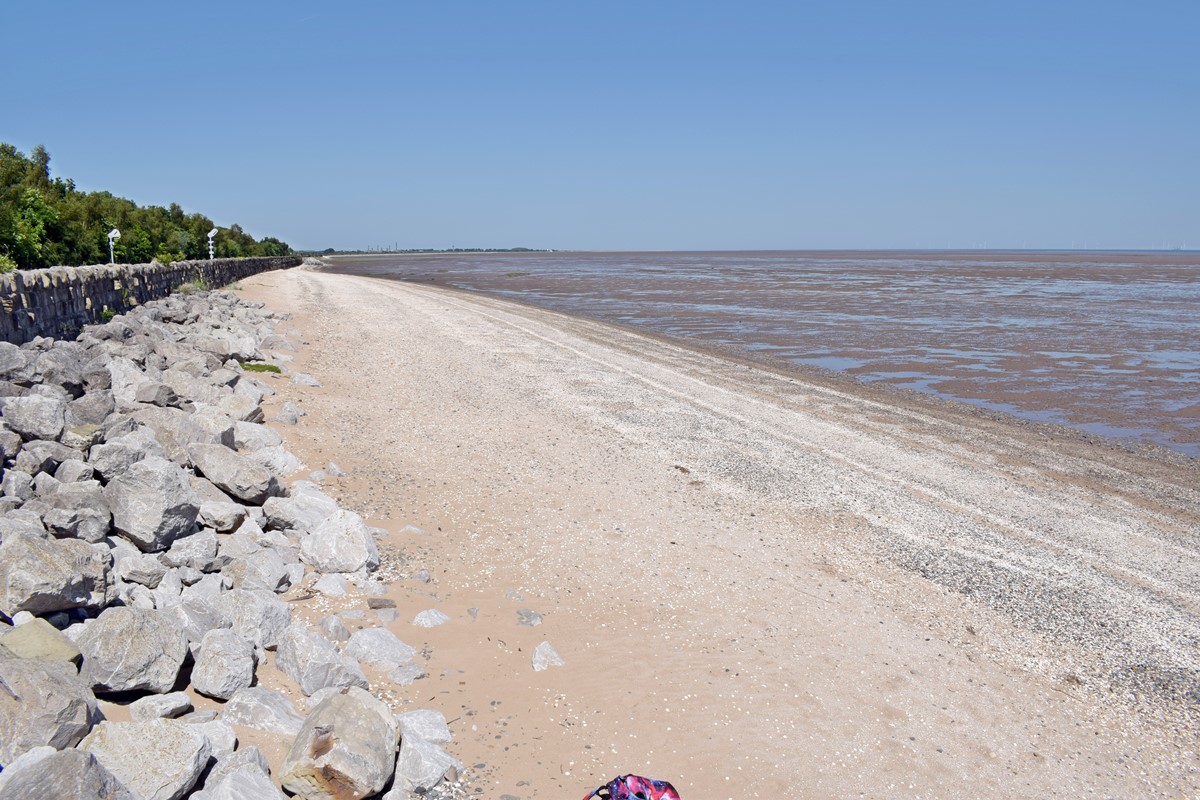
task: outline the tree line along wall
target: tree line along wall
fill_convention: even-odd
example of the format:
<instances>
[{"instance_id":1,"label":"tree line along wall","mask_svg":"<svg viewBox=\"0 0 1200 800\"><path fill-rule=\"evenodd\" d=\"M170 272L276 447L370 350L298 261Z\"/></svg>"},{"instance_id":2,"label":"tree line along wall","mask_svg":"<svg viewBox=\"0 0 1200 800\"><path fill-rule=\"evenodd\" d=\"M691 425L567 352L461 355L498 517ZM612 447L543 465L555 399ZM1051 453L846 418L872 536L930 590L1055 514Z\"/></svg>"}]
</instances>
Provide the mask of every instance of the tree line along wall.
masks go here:
<instances>
[{"instance_id":1,"label":"tree line along wall","mask_svg":"<svg viewBox=\"0 0 1200 800\"><path fill-rule=\"evenodd\" d=\"M72 338L87 324L103 322L113 314L123 313L140 304L167 296L184 284L193 282L212 288L218 288L258 273L301 265L302 260L299 256L285 256L173 262L167 266L156 262L132 265L116 264L17 271L0 275L0 339L18 345L39 337Z\"/></svg>"}]
</instances>

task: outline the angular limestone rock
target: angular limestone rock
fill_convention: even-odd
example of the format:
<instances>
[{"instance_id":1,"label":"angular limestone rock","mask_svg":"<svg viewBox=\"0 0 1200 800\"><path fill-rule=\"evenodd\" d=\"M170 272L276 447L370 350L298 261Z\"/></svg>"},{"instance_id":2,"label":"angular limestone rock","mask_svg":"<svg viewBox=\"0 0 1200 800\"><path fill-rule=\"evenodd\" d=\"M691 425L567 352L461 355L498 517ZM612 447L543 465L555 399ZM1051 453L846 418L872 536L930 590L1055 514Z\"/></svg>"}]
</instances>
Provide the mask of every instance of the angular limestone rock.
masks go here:
<instances>
[{"instance_id":1,"label":"angular limestone rock","mask_svg":"<svg viewBox=\"0 0 1200 800\"><path fill-rule=\"evenodd\" d=\"M317 527L324 519L339 510L336 501L323 493L314 484L303 481L296 481L291 487L289 496L269 498L262 507L267 519L267 527L279 530L289 529L301 531L310 531Z\"/></svg>"},{"instance_id":2,"label":"angular limestone rock","mask_svg":"<svg viewBox=\"0 0 1200 800\"><path fill-rule=\"evenodd\" d=\"M9 616L23 610L39 615L61 610L83 607L100 607L106 603L110 589L109 575L111 556L87 543L75 540L49 540L26 533L8 533L0 544L0 611Z\"/></svg>"},{"instance_id":3,"label":"angular limestone rock","mask_svg":"<svg viewBox=\"0 0 1200 800\"><path fill-rule=\"evenodd\" d=\"M233 694L222 710L221 717L226 723L292 736L298 733L304 721L299 715L293 704L280 692L264 687L241 688Z\"/></svg>"},{"instance_id":4,"label":"angular limestone rock","mask_svg":"<svg viewBox=\"0 0 1200 800\"><path fill-rule=\"evenodd\" d=\"M201 642L199 656L192 671L191 682L194 689L201 694L221 699L230 699L238 690L250 687L253 681L257 663L254 646L230 629L216 629L205 634Z\"/></svg>"},{"instance_id":5,"label":"angular limestone rock","mask_svg":"<svg viewBox=\"0 0 1200 800\"><path fill-rule=\"evenodd\" d=\"M64 661L43 661L0 656L0 765L6 765L26 751L39 746L49 746L59 749L73 746L85 736L99 719L96 700L86 681L78 676L73 665Z\"/></svg>"},{"instance_id":6,"label":"angular limestone rock","mask_svg":"<svg viewBox=\"0 0 1200 800\"><path fill-rule=\"evenodd\" d=\"M284 762L282 769L282 787L306 800L315 800L336 797L356 800L376 794L384 788L394 771L398 726L387 705L362 689L351 687L325 698L307 718Z\"/></svg>"},{"instance_id":7,"label":"angular limestone rock","mask_svg":"<svg viewBox=\"0 0 1200 800\"><path fill-rule=\"evenodd\" d=\"M253 766L243 766L225 773L215 782L211 778L205 783L206 789L192 795L192 800L285 800L285 796L272 782L269 776Z\"/></svg>"},{"instance_id":8,"label":"angular limestone rock","mask_svg":"<svg viewBox=\"0 0 1200 800\"><path fill-rule=\"evenodd\" d=\"M3 417L9 428L28 440L57 440L63 432L67 400L62 398L33 395L27 395L22 397L0 398L0 408L3 412Z\"/></svg>"},{"instance_id":9,"label":"angular limestone rock","mask_svg":"<svg viewBox=\"0 0 1200 800\"><path fill-rule=\"evenodd\" d=\"M0 635L0 644L19 658L68 662L78 665L82 658L79 648L75 643L43 618L35 618L29 622Z\"/></svg>"},{"instance_id":10,"label":"angular limestone rock","mask_svg":"<svg viewBox=\"0 0 1200 800\"><path fill-rule=\"evenodd\" d=\"M357 686L368 689L368 683L356 661L338 653L334 645L299 622L294 622L279 636L275 664L298 684L305 695L310 695L322 688Z\"/></svg>"},{"instance_id":11,"label":"angular limestone rock","mask_svg":"<svg viewBox=\"0 0 1200 800\"><path fill-rule=\"evenodd\" d=\"M139 554L135 556L128 556L120 559L113 570L115 577L126 582L135 583L145 586L151 589L157 587L166 574L167 568L153 554Z\"/></svg>"},{"instance_id":12,"label":"angular limestone rock","mask_svg":"<svg viewBox=\"0 0 1200 800\"><path fill-rule=\"evenodd\" d=\"M206 786L214 786L230 773L241 770L255 770L265 776L271 776L270 768L266 758L256 746L244 746L239 748L233 753L219 759L211 769L205 779ZM256 796L252 795L245 800L255 800ZM193 795L193 798L198 798L202 795Z\"/></svg>"},{"instance_id":13,"label":"angular limestone rock","mask_svg":"<svg viewBox=\"0 0 1200 800\"><path fill-rule=\"evenodd\" d=\"M164 612L126 607L114 606L108 608L85 626L76 640L84 659L81 674L96 690L113 692L137 690L165 693L173 687L187 652L187 638L175 620Z\"/></svg>"},{"instance_id":14,"label":"angular limestone rock","mask_svg":"<svg viewBox=\"0 0 1200 800\"><path fill-rule=\"evenodd\" d=\"M206 500L200 503L198 521L202 525L223 533L231 532L243 523L247 516L246 507L231 501Z\"/></svg>"},{"instance_id":15,"label":"angular limestone rock","mask_svg":"<svg viewBox=\"0 0 1200 800\"><path fill-rule=\"evenodd\" d=\"M302 560L320 572L329 573L347 573L378 566L379 556L374 538L360 516L348 510L338 510L328 516L301 540L300 555Z\"/></svg>"},{"instance_id":16,"label":"angular limestone rock","mask_svg":"<svg viewBox=\"0 0 1200 800\"><path fill-rule=\"evenodd\" d=\"M75 798L91 800L139 800L107 769L92 754L76 750L65 750L48 756L20 769L15 769L12 774L4 773L7 779L0 791L0 800L42 800Z\"/></svg>"},{"instance_id":17,"label":"angular limestone rock","mask_svg":"<svg viewBox=\"0 0 1200 800\"><path fill-rule=\"evenodd\" d=\"M435 627L450 621L451 618L443 612L437 609L428 609L422 611L415 615L412 624L418 627L428 628Z\"/></svg>"},{"instance_id":18,"label":"angular limestone rock","mask_svg":"<svg viewBox=\"0 0 1200 800\"><path fill-rule=\"evenodd\" d=\"M361 662L365 662L384 670L392 669L401 664L412 661L416 654L416 649L403 642L390 631L383 628L366 628L353 632L345 648L345 653Z\"/></svg>"},{"instance_id":19,"label":"angular limestone rock","mask_svg":"<svg viewBox=\"0 0 1200 800\"><path fill-rule=\"evenodd\" d=\"M190 461L207 479L234 497L244 502L260 505L269 497L279 493L279 487L274 475L264 467L224 446L209 444L191 444L187 449Z\"/></svg>"},{"instance_id":20,"label":"angular limestone rock","mask_svg":"<svg viewBox=\"0 0 1200 800\"><path fill-rule=\"evenodd\" d=\"M274 649L280 635L292 622L290 605L269 592L234 589L220 595L215 602L216 608L223 617L229 620L233 630L243 638L264 649Z\"/></svg>"},{"instance_id":21,"label":"angular limestone rock","mask_svg":"<svg viewBox=\"0 0 1200 800\"><path fill-rule=\"evenodd\" d=\"M134 464L111 481L105 488L105 496L112 511L114 527L144 551L154 552L166 549L177 539L190 533L197 518L199 507L190 485L187 473L178 465L156 457L149 457Z\"/></svg>"},{"instance_id":22,"label":"angular limestone rock","mask_svg":"<svg viewBox=\"0 0 1200 800\"><path fill-rule=\"evenodd\" d=\"M80 743L79 750L90 753L140 800L178 800L191 790L210 760L211 748L208 739L198 730L177 720L156 719L142 722L105 722L100 725Z\"/></svg>"},{"instance_id":23,"label":"angular limestone rock","mask_svg":"<svg viewBox=\"0 0 1200 800\"><path fill-rule=\"evenodd\" d=\"M222 569L222 573L230 578L235 588L250 590L264 590L274 592L284 591L290 586L288 565L278 550L259 548L259 551L232 560Z\"/></svg>"},{"instance_id":24,"label":"angular limestone rock","mask_svg":"<svg viewBox=\"0 0 1200 800\"><path fill-rule=\"evenodd\" d=\"M460 771L464 768L462 762L452 756L438 744L424 740L416 736L410 736L402 741L395 768L393 788L384 796L384 800L408 800L410 793L424 794L442 781L450 768Z\"/></svg>"},{"instance_id":25,"label":"angular limestone rock","mask_svg":"<svg viewBox=\"0 0 1200 800\"><path fill-rule=\"evenodd\" d=\"M131 718L135 721L144 721L163 718L174 718L191 711L193 706L189 697L185 692L180 691L161 695L149 695L132 702L126 707Z\"/></svg>"},{"instance_id":26,"label":"angular limestone rock","mask_svg":"<svg viewBox=\"0 0 1200 800\"><path fill-rule=\"evenodd\" d=\"M400 730L402 740L416 737L435 744L442 744L449 743L452 739L452 735L445 717L441 712L429 709L418 709L397 715L397 720Z\"/></svg>"}]
</instances>

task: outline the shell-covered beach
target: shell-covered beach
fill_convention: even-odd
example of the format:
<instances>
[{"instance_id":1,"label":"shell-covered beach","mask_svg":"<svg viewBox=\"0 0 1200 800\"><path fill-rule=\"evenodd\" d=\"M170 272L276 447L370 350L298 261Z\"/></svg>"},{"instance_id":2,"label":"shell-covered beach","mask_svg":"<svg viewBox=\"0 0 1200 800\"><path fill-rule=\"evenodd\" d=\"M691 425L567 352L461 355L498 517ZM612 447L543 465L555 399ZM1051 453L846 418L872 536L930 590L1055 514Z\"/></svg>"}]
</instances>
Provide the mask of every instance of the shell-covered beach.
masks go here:
<instances>
[{"instance_id":1,"label":"shell-covered beach","mask_svg":"<svg viewBox=\"0 0 1200 800\"><path fill-rule=\"evenodd\" d=\"M318 378L319 388L284 384L266 405L290 402L307 412L297 426L280 426L288 447L314 468L334 460L348 474L325 479L323 489L391 534L397 634L427 655L426 676L395 694L443 711L455 736L451 749L466 765L462 784L488 797L547 798L582 793L618 773L635 772L671 780L685 797L850 796L963 797L1190 796L1196 788L1200 493L1195 464L1150 456L944 404L716 355L589 320L455 290L293 269L243 281L243 294L287 314L305 341L286 366ZM545 640L564 664L534 671L533 650ZM413 615L433 607L451 618L433 629L412 627Z\"/></svg>"}]
</instances>

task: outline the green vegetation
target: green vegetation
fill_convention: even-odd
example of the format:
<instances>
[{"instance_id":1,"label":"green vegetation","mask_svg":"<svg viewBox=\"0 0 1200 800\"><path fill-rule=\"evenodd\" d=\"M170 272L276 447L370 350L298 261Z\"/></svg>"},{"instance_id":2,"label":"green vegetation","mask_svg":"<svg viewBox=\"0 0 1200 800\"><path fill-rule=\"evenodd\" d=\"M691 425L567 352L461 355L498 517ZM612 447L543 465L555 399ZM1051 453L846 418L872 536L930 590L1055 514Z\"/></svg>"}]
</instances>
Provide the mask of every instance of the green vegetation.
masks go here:
<instances>
[{"instance_id":1,"label":"green vegetation","mask_svg":"<svg viewBox=\"0 0 1200 800\"><path fill-rule=\"evenodd\" d=\"M124 263L144 263L156 259L161 262L208 258L207 232L214 227L212 220L200 213L186 214L179 205L143 207L108 192L80 192L71 180L50 176L48 152L39 144L27 158L12 145L0 143L0 272L53 266L107 263L109 258L107 233L114 227L122 232L114 247L115 262ZM218 232L215 251L216 257L272 256L292 254L289 245L270 236L257 241L235 224Z\"/></svg>"},{"instance_id":2,"label":"green vegetation","mask_svg":"<svg viewBox=\"0 0 1200 800\"><path fill-rule=\"evenodd\" d=\"M241 366L245 371L263 373L270 373L281 374L281 369L273 364L253 362L244 362Z\"/></svg>"},{"instance_id":3,"label":"green vegetation","mask_svg":"<svg viewBox=\"0 0 1200 800\"><path fill-rule=\"evenodd\" d=\"M116 316L116 312L113 309L105 308L100 312L100 318L103 322L107 322L112 320Z\"/></svg>"},{"instance_id":4,"label":"green vegetation","mask_svg":"<svg viewBox=\"0 0 1200 800\"><path fill-rule=\"evenodd\" d=\"M175 292L186 295L202 291L207 291L211 288L207 281L201 275L192 280L184 283L176 287Z\"/></svg>"}]
</instances>

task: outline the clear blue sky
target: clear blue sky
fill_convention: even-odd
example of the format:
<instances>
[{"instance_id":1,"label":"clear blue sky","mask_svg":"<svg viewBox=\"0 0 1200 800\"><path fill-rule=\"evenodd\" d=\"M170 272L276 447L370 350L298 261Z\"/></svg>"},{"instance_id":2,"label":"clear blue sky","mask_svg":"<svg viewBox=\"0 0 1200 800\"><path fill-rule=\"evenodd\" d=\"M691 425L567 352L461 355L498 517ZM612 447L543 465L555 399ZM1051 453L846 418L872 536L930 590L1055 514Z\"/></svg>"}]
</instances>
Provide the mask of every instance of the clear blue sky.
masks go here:
<instances>
[{"instance_id":1,"label":"clear blue sky","mask_svg":"<svg viewBox=\"0 0 1200 800\"><path fill-rule=\"evenodd\" d=\"M1200 247L1200 2L1022 0L931 2L567 2L160 2L4 3L0 57L0 138L23 150L44 142L55 174L147 204L173 203L303 248L496 246L670 249L860 247Z\"/></svg>"}]
</instances>

